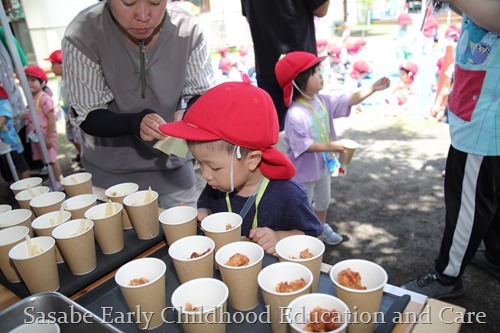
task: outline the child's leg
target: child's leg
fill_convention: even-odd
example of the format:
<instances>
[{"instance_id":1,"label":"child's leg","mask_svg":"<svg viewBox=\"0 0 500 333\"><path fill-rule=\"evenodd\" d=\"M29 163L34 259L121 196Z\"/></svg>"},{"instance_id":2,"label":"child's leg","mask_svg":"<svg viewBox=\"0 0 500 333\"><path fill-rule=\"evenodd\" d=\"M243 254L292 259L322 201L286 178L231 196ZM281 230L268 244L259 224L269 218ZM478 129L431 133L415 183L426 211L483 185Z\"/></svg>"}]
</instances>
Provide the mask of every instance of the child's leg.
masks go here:
<instances>
[{"instance_id":1,"label":"child's leg","mask_svg":"<svg viewBox=\"0 0 500 333\"><path fill-rule=\"evenodd\" d=\"M56 159L56 162L52 163L51 164L54 174L55 177L58 182L59 182L62 174L62 172L59 164Z\"/></svg>"},{"instance_id":2,"label":"child's leg","mask_svg":"<svg viewBox=\"0 0 500 333\"><path fill-rule=\"evenodd\" d=\"M15 151L12 151L11 154L12 159L17 171L19 178L22 179L29 178L31 173L30 174L30 169L28 164L24 157L24 155Z\"/></svg>"}]
</instances>

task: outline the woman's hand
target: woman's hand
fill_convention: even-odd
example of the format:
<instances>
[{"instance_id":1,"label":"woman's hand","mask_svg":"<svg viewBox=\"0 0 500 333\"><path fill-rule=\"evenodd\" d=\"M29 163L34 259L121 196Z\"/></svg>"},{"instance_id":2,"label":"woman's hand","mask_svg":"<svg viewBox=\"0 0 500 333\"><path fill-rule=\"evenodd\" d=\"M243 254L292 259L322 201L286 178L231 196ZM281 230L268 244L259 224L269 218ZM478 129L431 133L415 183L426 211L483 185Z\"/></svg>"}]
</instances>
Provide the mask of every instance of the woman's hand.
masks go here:
<instances>
[{"instance_id":1,"label":"woman's hand","mask_svg":"<svg viewBox=\"0 0 500 333\"><path fill-rule=\"evenodd\" d=\"M165 120L155 113L150 113L143 117L140 126L140 138L145 141L161 140L167 137L159 130L159 126L166 123Z\"/></svg>"}]
</instances>

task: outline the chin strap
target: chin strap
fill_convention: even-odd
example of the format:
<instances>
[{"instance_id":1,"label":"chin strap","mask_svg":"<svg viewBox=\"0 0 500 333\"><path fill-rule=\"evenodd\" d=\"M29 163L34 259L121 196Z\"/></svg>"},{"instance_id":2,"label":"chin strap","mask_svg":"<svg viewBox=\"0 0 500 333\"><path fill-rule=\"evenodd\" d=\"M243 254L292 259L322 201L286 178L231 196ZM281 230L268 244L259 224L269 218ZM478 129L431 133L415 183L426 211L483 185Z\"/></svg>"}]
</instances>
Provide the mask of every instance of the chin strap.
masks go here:
<instances>
[{"instance_id":1,"label":"chin strap","mask_svg":"<svg viewBox=\"0 0 500 333\"><path fill-rule=\"evenodd\" d=\"M293 86L298 90L300 94L309 99L313 99L314 98L304 93L298 86L295 82L296 81L292 81Z\"/></svg>"}]
</instances>

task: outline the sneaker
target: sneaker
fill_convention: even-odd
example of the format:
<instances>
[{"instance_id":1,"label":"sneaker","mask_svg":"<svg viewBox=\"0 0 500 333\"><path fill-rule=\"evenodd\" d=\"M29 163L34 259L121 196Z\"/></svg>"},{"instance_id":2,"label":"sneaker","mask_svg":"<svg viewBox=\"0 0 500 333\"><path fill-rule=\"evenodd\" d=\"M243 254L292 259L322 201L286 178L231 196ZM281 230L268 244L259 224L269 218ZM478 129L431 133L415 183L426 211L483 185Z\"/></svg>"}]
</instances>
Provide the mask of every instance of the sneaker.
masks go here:
<instances>
[{"instance_id":1,"label":"sneaker","mask_svg":"<svg viewBox=\"0 0 500 333\"><path fill-rule=\"evenodd\" d=\"M443 284L440 280L438 274L434 267L429 273L400 287L401 288L421 294L428 296L430 298L439 299L443 299L462 296L466 293L461 279L454 283L450 284Z\"/></svg>"},{"instance_id":2,"label":"sneaker","mask_svg":"<svg viewBox=\"0 0 500 333\"><path fill-rule=\"evenodd\" d=\"M329 245L336 245L340 244L343 240L343 236L333 231L331 227L326 223L325 223L323 232L321 236L321 240L325 243Z\"/></svg>"},{"instance_id":3,"label":"sneaker","mask_svg":"<svg viewBox=\"0 0 500 333\"><path fill-rule=\"evenodd\" d=\"M64 188L61 182L57 181L56 182L56 186L55 190L52 186L52 182L51 184L50 178L45 180L42 183L43 186L47 186L52 191L64 191Z\"/></svg>"},{"instance_id":4,"label":"sneaker","mask_svg":"<svg viewBox=\"0 0 500 333\"><path fill-rule=\"evenodd\" d=\"M471 261L471 264L479 267L483 269L497 279L500 280L500 265L497 265L488 260L486 256L486 252L484 249L480 249L478 250L477 250L474 256Z\"/></svg>"},{"instance_id":5,"label":"sneaker","mask_svg":"<svg viewBox=\"0 0 500 333\"><path fill-rule=\"evenodd\" d=\"M45 166L39 169L34 169L30 170L30 175L33 176L46 176L48 175L48 171L47 166Z\"/></svg>"}]
</instances>

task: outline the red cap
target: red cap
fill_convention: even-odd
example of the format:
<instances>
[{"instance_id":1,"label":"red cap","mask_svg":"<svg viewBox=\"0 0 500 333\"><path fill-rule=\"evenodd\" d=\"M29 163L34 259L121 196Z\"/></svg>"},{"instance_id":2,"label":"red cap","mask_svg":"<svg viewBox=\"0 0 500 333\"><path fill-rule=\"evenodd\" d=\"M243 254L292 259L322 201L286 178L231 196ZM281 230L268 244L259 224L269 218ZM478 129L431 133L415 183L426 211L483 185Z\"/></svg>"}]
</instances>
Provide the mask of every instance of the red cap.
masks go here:
<instances>
[{"instance_id":1,"label":"red cap","mask_svg":"<svg viewBox=\"0 0 500 333\"><path fill-rule=\"evenodd\" d=\"M367 62L366 62L362 60L357 60L353 65L353 70L354 70L360 73L366 73L370 72L370 68Z\"/></svg>"},{"instance_id":2,"label":"red cap","mask_svg":"<svg viewBox=\"0 0 500 333\"><path fill-rule=\"evenodd\" d=\"M53 51L48 58L44 59L45 60L49 61L53 63L57 63L62 64L62 54L61 50L55 50L57 51Z\"/></svg>"},{"instance_id":3,"label":"red cap","mask_svg":"<svg viewBox=\"0 0 500 333\"><path fill-rule=\"evenodd\" d=\"M409 76L412 81L414 80L414 78L418 71L418 66L415 64L411 62L407 62L407 63L401 65L400 68L405 70L409 72Z\"/></svg>"},{"instance_id":4,"label":"red cap","mask_svg":"<svg viewBox=\"0 0 500 333\"><path fill-rule=\"evenodd\" d=\"M31 76L42 80L46 83L48 82L48 78L46 74L39 66L33 65L25 68L25 73L27 76Z\"/></svg>"},{"instance_id":5,"label":"red cap","mask_svg":"<svg viewBox=\"0 0 500 333\"><path fill-rule=\"evenodd\" d=\"M400 25L407 24L411 24L412 22L412 20L408 13L401 13L398 18L398 22Z\"/></svg>"},{"instance_id":6,"label":"red cap","mask_svg":"<svg viewBox=\"0 0 500 333\"><path fill-rule=\"evenodd\" d=\"M202 95L191 107L182 120L161 125L160 130L167 135L187 140L202 141L208 141L223 140L241 147L262 151L262 158L260 169L263 175L270 179L291 179L295 173L295 167L286 155L273 146L278 142L279 128L276 109L271 98L267 92L251 84L249 78L245 76L243 82L228 82L217 85Z\"/></svg>"},{"instance_id":7,"label":"red cap","mask_svg":"<svg viewBox=\"0 0 500 333\"><path fill-rule=\"evenodd\" d=\"M228 52L229 50L229 48L225 46L220 46L222 47L219 47L218 51L220 55L222 55Z\"/></svg>"},{"instance_id":8,"label":"red cap","mask_svg":"<svg viewBox=\"0 0 500 333\"><path fill-rule=\"evenodd\" d=\"M328 50L328 54L333 55L339 56L341 53L341 47L338 45L333 43L329 43L327 48Z\"/></svg>"},{"instance_id":9,"label":"red cap","mask_svg":"<svg viewBox=\"0 0 500 333\"><path fill-rule=\"evenodd\" d=\"M0 86L0 99L8 99L8 96L6 92L3 87Z\"/></svg>"},{"instance_id":10,"label":"red cap","mask_svg":"<svg viewBox=\"0 0 500 333\"><path fill-rule=\"evenodd\" d=\"M327 56L319 57L311 53L300 51L294 51L287 54L275 64L275 72L279 85L283 88L285 105L289 106L291 102L293 94L293 80L301 73L309 69L325 59Z\"/></svg>"}]
</instances>

